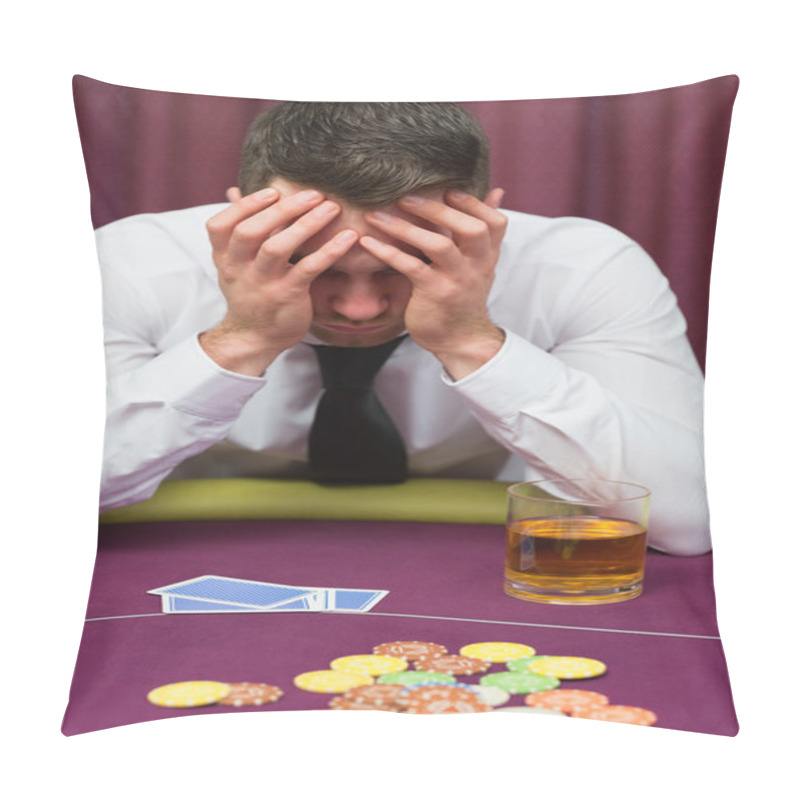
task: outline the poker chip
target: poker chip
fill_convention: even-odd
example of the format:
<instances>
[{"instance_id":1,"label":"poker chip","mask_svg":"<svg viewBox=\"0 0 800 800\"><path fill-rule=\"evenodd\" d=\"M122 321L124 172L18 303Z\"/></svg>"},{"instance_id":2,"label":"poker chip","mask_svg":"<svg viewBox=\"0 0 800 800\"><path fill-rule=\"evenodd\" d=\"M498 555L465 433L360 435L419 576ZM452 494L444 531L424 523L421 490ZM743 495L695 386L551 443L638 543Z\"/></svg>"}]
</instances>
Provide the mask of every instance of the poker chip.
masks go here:
<instances>
[{"instance_id":1,"label":"poker chip","mask_svg":"<svg viewBox=\"0 0 800 800\"><path fill-rule=\"evenodd\" d=\"M534 648L527 645L507 642L485 642L466 645L459 650L460 655L481 659L494 663L502 663L512 660L533 656L537 653Z\"/></svg>"},{"instance_id":2,"label":"poker chip","mask_svg":"<svg viewBox=\"0 0 800 800\"><path fill-rule=\"evenodd\" d=\"M526 657L510 660L506 663L506 667L509 671L518 672L529 672L528 666L535 660L540 660L543 658L550 658L550 656L535 655L535 656Z\"/></svg>"},{"instance_id":3,"label":"poker chip","mask_svg":"<svg viewBox=\"0 0 800 800\"><path fill-rule=\"evenodd\" d=\"M624 723L647 726L655 724L657 717L653 712L643 708L619 705L604 705L604 706L589 708L573 712L571 716L575 718L590 719Z\"/></svg>"},{"instance_id":4,"label":"poker chip","mask_svg":"<svg viewBox=\"0 0 800 800\"><path fill-rule=\"evenodd\" d=\"M382 675L376 679L378 684L390 684L406 686L413 685L426 684L433 685L452 684L456 683L456 679L451 675L433 671L426 671L407 671Z\"/></svg>"},{"instance_id":5,"label":"poker chip","mask_svg":"<svg viewBox=\"0 0 800 800\"><path fill-rule=\"evenodd\" d=\"M428 656L434 656L447 654L447 648L442 645L432 642L410 641L396 641L378 645L373 648L373 653L377 655L393 656L411 661Z\"/></svg>"},{"instance_id":6,"label":"poker chip","mask_svg":"<svg viewBox=\"0 0 800 800\"><path fill-rule=\"evenodd\" d=\"M610 699L601 693L582 690L571 690L558 689L536 692L526 696L524 700L527 706L542 709L558 710L568 714L602 706L608 705Z\"/></svg>"},{"instance_id":7,"label":"poker chip","mask_svg":"<svg viewBox=\"0 0 800 800\"><path fill-rule=\"evenodd\" d=\"M349 689L341 696L341 699L354 704L362 704L366 706L386 706L393 705L399 696L404 690L403 686L395 684L378 684L360 686Z\"/></svg>"},{"instance_id":8,"label":"poker chip","mask_svg":"<svg viewBox=\"0 0 800 800\"><path fill-rule=\"evenodd\" d=\"M502 705L508 702L511 696L508 691L498 686L486 685L472 685L468 687L477 694L481 701L490 706L495 707Z\"/></svg>"},{"instance_id":9,"label":"poker chip","mask_svg":"<svg viewBox=\"0 0 800 800\"><path fill-rule=\"evenodd\" d=\"M516 672L500 672L487 675L480 678L480 684L484 686L493 686L498 687L512 694L527 694L531 692L550 690L556 688L560 682L557 678L540 674Z\"/></svg>"},{"instance_id":10,"label":"poker chip","mask_svg":"<svg viewBox=\"0 0 800 800\"><path fill-rule=\"evenodd\" d=\"M466 713L490 711L492 707L481 701L476 693L466 688L455 686L438 685L434 686L415 687L407 689L398 699L398 704L402 706L407 713L416 714Z\"/></svg>"},{"instance_id":11,"label":"poker chip","mask_svg":"<svg viewBox=\"0 0 800 800\"><path fill-rule=\"evenodd\" d=\"M259 706L278 701L284 694L280 687L264 683L239 682L230 684L230 692L218 702L222 705L239 707L246 706Z\"/></svg>"},{"instance_id":12,"label":"poker chip","mask_svg":"<svg viewBox=\"0 0 800 800\"><path fill-rule=\"evenodd\" d=\"M561 679L584 679L598 676L606 672L606 664L595 659L572 657L550 656L531 661L527 667L528 671Z\"/></svg>"},{"instance_id":13,"label":"poker chip","mask_svg":"<svg viewBox=\"0 0 800 800\"><path fill-rule=\"evenodd\" d=\"M151 690L147 695L147 700L156 706L182 708L204 706L217 703L227 696L231 688L229 684L215 681L188 681L164 685Z\"/></svg>"},{"instance_id":14,"label":"poker chip","mask_svg":"<svg viewBox=\"0 0 800 800\"><path fill-rule=\"evenodd\" d=\"M407 669L408 665L406 659L383 655L364 655L341 656L330 663L331 670L352 673L362 673L373 676L394 673Z\"/></svg>"},{"instance_id":15,"label":"poker chip","mask_svg":"<svg viewBox=\"0 0 800 800\"><path fill-rule=\"evenodd\" d=\"M352 673L335 670L320 670L299 674L294 679L295 686L306 691L321 693L342 693L353 687L373 683L373 678L364 673Z\"/></svg>"},{"instance_id":16,"label":"poker chip","mask_svg":"<svg viewBox=\"0 0 800 800\"><path fill-rule=\"evenodd\" d=\"M330 699L329 706L331 709L342 710L371 710L397 712L401 711L400 707L394 704L372 704L348 700L342 695Z\"/></svg>"},{"instance_id":17,"label":"poker chip","mask_svg":"<svg viewBox=\"0 0 800 800\"><path fill-rule=\"evenodd\" d=\"M472 675L488 671L492 666L489 661L461 655L442 655L420 658L413 663L416 670L433 671L451 675Z\"/></svg>"}]
</instances>

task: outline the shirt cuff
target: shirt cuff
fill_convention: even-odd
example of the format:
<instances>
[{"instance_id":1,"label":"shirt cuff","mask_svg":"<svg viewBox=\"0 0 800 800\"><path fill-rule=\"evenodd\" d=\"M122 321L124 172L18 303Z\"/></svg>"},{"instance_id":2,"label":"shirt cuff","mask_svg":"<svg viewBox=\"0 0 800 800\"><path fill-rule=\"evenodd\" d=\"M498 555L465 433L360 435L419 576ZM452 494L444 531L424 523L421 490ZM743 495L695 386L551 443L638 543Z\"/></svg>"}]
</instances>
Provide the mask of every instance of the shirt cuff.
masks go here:
<instances>
[{"instance_id":1,"label":"shirt cuff","mask_svg":"<svg viewBox=\"0 0 800 800\"><path fill-rule=\"evenodd\" d=\"M148 382L155 381L162 401L180 411L219 422L227 422L238 418L244 405L266 382L266 377L254 377L228 371L214 362L201 347L197 336L193 336L165 352L145 367L149 373Z\"/></svg>"},{"instance_id":2,"label":"shirt cuff","mask_svg":"<svg viewBox=\"0 0 800 800\"><path fill-rule=\"evenodd\" d=\"M477 370L456 382L443 373L442 378L445 383L453 388L472 408L501 421L517 416L521 409L542 401L554 392L567 367L555 357L511 331L505 330L505 342L496 355Z\"/></svg>"}]
</instances>

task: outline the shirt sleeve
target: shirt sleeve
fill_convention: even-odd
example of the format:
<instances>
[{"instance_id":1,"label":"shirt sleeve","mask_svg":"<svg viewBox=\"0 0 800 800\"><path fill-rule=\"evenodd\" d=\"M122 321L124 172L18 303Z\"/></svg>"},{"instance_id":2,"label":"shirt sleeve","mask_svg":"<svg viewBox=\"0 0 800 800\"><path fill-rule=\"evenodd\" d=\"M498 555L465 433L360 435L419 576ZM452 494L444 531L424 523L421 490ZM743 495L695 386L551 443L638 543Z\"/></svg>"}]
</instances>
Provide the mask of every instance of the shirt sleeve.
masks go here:
<instances>
[{"instance_id":1,"label":"shirt sleeve","mask_svg":"<svg viewBox=\"0 0 800 800\"><path fill-rule=\"evenodd\" d=\"M596 477L634 482L651 489L649 545L674 554L700 554L710 549L702 437L703 378L685 335L685 322L665 278L641 249L631 243L624 246L589 276L585 274L549 301L554 340L547 349L506 328L506 342L497 355L475 373L451 384L489 434L525 460L527 479Z\"/></svg>"},{"instance_id":2,"label":"shirt sleeve","mask_svg":"<svg viewBox=\"0 0 800 800\"><path fill-rule=\"evenodd\" d=\"M266 381L229 372L217 366L204 352L196 337L192 337L131 371L108 377L107 412L101 487L101 511L147 499L176 466L225 438L244 405Z\"/></svg>"},{"instance_id":3,"label":"shirt sleeve","mask_svg":"<svg viewBox=\"0 0 800 800\"><path fill-rule=\"evenodd\" d=\"M144 215L121 221L98 231L98 252L102 269L107 399L100 504L101 511L147 499L177 465L224 439L239 416L245 403L266 383L265 379L232 373L217 365L201 348L197 335L206 329L215 312L203 309L203 282L209 278L198 266L199 255L180 245L182 214L172 220L168 236L163 230L162 215ZM175 332L194 330L193 336ZM187 321L184 314L198 315ZM181 319L180 327L175 326L174 319Z\"/></svg>"}]
</instances>

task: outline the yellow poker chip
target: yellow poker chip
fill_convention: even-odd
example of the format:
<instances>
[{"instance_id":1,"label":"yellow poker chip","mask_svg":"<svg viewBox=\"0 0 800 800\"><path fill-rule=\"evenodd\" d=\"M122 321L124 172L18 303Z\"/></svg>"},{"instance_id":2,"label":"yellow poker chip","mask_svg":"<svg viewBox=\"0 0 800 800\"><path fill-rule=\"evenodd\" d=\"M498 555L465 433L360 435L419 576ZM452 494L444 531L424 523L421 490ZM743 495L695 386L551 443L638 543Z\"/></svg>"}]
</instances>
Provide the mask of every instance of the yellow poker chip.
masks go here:
<instances>
[{"instance_id":1,"label":"yellow poker chip","mask_svg":"<svg viewBox=\"0 0 800 800\"><path fill-rule=\"evenodd\" d=\"M181 708L202 706L214 704L225 698L230 692L230 684L214 681L187 681L160 686L150 691L147 695L148 701L159 706Z\"/></svg>"},{"instance_id":2,"label":"yellow poker chip","mask_svg":"<svg viewBox=\"0 0 800 800\"><path fill-rule=\"evenodd\" d=\"M294 679L294 685L302 690L320 693L343 693L349 689L359 686L373 684L373 678L364 673L347 672L336 670L320 670L299 674Z\"/></svg>"},{"instance_id":3,"label":"yellow poker chip","mask_svg":"<svg viewBox=\"0 0 800 800\"><path fill-rule=\"evenodd\" d=\"M350 673L358 673L376 676L404 671L409 666L405 659L392 656L364 654L340 657L331 662L330 666L332 670Z\"/></svg>"},{"instance_id":4,"label":"yellow poker chip","mask_svg":"<svg viewBox=\"0 0 800 800\"><path fill-rule=\"evenodd\" d=\"M548 656L533 660L527 666L527 671L561 679L584 679L599 676L606 672L607 667L604 663L594 659L578 657Z\"/></svg>"},{"instance_id":5,"label":"yellow poker chip","mask_svg":"<svg viewBox=\"0 0 800 800\"><path fill-rule=\"evenodd\" d=\"M477 658L494 663L501 663L515 659L533 656L537 652L534 648L527 645L507 642L485 642L466 645L459 650L460 655Z\"/></svg>"}]
</instances>

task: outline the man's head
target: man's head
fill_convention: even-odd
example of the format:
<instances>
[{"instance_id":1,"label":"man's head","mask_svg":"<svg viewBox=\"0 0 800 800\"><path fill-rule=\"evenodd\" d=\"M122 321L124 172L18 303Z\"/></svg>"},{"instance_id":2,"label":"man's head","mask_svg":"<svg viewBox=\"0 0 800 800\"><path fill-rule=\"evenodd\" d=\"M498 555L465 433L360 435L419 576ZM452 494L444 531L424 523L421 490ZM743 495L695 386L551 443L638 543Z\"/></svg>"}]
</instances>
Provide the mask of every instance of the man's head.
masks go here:
<instances>
[{"instance_id":1,"label":"man's head","mask_svg":"<svg viewBox=\"0 0 800 800\"><path fill-rule=\"evenodd\" d=\"M483 200L488 190L488 138L477 121L460 106L442 103L282 103L259 116L253 124L243 147L238 187L244 196L269 186L278 190L282 199L313 188L338 205L340 210L332 222L298 248L292 258L294 264L346 229L383 242L427 262L424 252L377 228L372 213L380 210L451 238L451 231L435 226L396 204L412 194L443 202L447 190L460 190ZM399 335L405 328L405 312L413 290L410 281L363 245L363 237L313 282L310 291L314 314L311 332L328 344L361 347L379 344Z\"/></svg>"},{"instance_id":2,"label":"man's head","mask_svg":"<svg viewBox=\"0 0 800 800\"><path fill-rule=\"evenodd\" d=\"M278 177L299 185L311 186L359 208L375 208L392 203L404 195L430 189L462 189L483 199L488 189L488 138L478 122L460 106L446 103L364 103L288 102L274 107L258 117L251 127L242 150L239 183L242 193L246 195L268 185Z\"/></svg>"}]
</instances>

